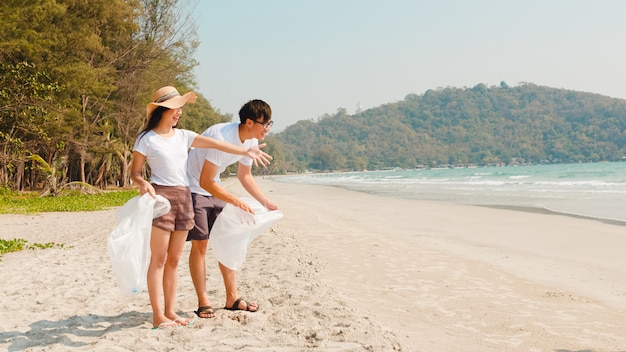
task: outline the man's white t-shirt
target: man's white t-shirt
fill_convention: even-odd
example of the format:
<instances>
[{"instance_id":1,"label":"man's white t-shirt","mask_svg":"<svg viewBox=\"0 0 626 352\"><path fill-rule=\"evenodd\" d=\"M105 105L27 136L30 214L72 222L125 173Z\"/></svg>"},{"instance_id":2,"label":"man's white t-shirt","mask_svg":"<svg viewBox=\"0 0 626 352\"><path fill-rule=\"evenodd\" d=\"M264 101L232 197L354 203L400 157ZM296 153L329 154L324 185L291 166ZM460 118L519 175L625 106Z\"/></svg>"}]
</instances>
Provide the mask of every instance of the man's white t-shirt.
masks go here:
<instances>
[{"instance_id":1,"label":"man's white t-shirt","mask_svg":"<svg viewBox=\"0 0 626 352\"><path fill-rule=\"evenodd\" d=\"M151 170L150 181L152 183L165 186L189 186L189 182L186 173L188 152L195 138L198 134L190 130L178 129L174 129L175 134L171 137L163 137L157 134L152 130L139 137L135 142L133 150L138 152L145 156Z\"/></svg>"},{"instance_id":2,"label":"man's white t-shirt","mask_svg":"<svg viewBox=\"0 0 626 352\"><path fill-rule=\"evenodd\" d=\"M227 153L213 148L193 148L189 153L187 168L187 175L189 180L191 192L208 196L212 195L202 188L199 183L201 173L205 160L209 161L218 167L218 171L215 177L215 182L221 182L219 176L227 167L237 162L245 166L251 166L253 161L251 158L245 156ZM234 122L230 123L222 123L214 125L205 130L202 135L227 142L248 149L259 144L257 138L248 139L242 142L239 136L239 122Z\"/></svg>"}]
</instances>

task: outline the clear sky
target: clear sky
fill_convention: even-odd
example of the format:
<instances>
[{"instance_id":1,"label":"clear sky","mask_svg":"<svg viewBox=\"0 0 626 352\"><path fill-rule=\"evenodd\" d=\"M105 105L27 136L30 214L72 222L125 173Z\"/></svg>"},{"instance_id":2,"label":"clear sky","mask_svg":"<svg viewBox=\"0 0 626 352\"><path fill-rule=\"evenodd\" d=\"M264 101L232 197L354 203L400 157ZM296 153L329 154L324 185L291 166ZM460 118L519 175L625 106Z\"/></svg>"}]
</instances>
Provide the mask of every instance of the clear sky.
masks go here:
<instances>
[{"instance_id":1,"label":"clear sky","mask_svg":"<svg viewBox=\"0 0 626 352\"><path fill-rule=\"evenodd\" d=\"M626 0L352 0L199 0L196 15L201 44L197 52L198 65L196 73L200 92L222 113L231 113L236 118L241 105L251 99L263 99L271 105L275 123L272 131L277 132L300 120L317 118L327 113L333 114L342 107L351 115L359 106L364 109L402 100L409 94L423 94L426 90L449 87L472 87L480 83L492 86L504 81L511 87L527 82L544 86L588 92L626 99Z\"/></svg>"}]
</instances>

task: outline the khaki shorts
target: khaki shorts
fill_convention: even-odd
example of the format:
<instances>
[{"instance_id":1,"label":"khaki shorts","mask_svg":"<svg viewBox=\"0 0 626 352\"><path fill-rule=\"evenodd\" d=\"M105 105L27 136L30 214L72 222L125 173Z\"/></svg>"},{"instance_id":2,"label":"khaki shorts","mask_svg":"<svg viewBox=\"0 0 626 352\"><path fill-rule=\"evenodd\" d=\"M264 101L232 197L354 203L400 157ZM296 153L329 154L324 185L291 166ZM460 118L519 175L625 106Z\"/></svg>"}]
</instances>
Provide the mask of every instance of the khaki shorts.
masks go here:
<instances>
[{"instance_id":1,"label":"khaki shorts","mask_svg":"<svg viewBox=\"0 0 626 352\"><path fill-rule=\"evenodd\" d=\"M209 238L210 231L217 217L221 212L227 203L212 196L207 196L194 193L192 195L195 218L195 226L188 234L187 241L194 240L208 240Z\"/></svg>"},{"instance_id":2,"label":"khaki shorts","mask_svg":"<svg viewBox=\"0 0 626 352\"><path fill-rule=\"evenodd\" d=\"M156 194L163 196L170 202L171 208L168 213L160 217L153 219L152 225L154 226L171 232L176 231L188 231L194 227L193 210L190 188L183 186L165 186L153 184Z\"/></svg>"}]
</instances>

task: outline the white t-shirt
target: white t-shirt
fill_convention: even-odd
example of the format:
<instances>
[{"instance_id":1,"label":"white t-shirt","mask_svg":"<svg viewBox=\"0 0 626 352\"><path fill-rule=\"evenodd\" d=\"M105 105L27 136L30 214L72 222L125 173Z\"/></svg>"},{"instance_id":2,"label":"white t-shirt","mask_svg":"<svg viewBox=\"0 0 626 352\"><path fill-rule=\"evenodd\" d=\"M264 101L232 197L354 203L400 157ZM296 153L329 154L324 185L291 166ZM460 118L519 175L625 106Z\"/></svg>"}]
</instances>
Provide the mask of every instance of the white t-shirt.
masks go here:
<instances>
[{"instance_id":1,"label":"white t-shirt","mask_svg":"<svg viewBox=\"0 0 626 352\"><path fill-rule=\"evenodd\" d=\"M212 195L200 186L199 181L205 159L218 167L218 171L215 177L215 182L221 182L219 175L230 165L238 162L245 166L251 166L254 161L250 158L245 156L227 153L213 148L193 148L189 153L187 173L190 184L191 192L208 196ZM239 134L239 122L233 122L231 123L222 123L214 125L210 127L201 134L215 139L225 141L235 145L248 149L259 144L256 138L245 140L242 144Z\"/></svg>"},{"instance_id":2,"label":"white t-shirt","mask_svg":"<svg viewBox=\"0 0 626 352\"><path fill-rule=\"evenodd\" d=\"M150 167L151 173L150 178L150 182L156 184L166 186L189 186L186 169L189 148L198 134L190 130L178 129L174 129L174 135L168 138L160 136L151 130L136 140L133 149L145 156Z\"/></svg>"}]
</instances>

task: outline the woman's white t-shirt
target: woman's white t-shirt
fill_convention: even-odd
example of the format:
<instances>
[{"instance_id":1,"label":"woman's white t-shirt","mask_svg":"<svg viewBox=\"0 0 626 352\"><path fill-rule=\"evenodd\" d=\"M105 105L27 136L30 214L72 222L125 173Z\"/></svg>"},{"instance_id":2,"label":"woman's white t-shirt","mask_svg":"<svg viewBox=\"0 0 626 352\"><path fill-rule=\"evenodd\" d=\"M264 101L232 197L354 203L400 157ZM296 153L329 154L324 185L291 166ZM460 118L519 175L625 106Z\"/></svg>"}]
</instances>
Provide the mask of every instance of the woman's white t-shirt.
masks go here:
<instances>
[{"instance_id":1,"label":"woman's white t-shirt","mask_svg":"<svg viewBox=\"0 0 626 352\"><path fill-rule=\"evenodd\" d=\"M152 130L139 137L135 142L133 150L145 155L151 171L150 182L152 183L165 186L189 186L186 169L187 165L188 151L198 133L189 130L179 129L174 129L174 135L170 137L163 137L157 134Z\"/></svg>"}]
</instances>

